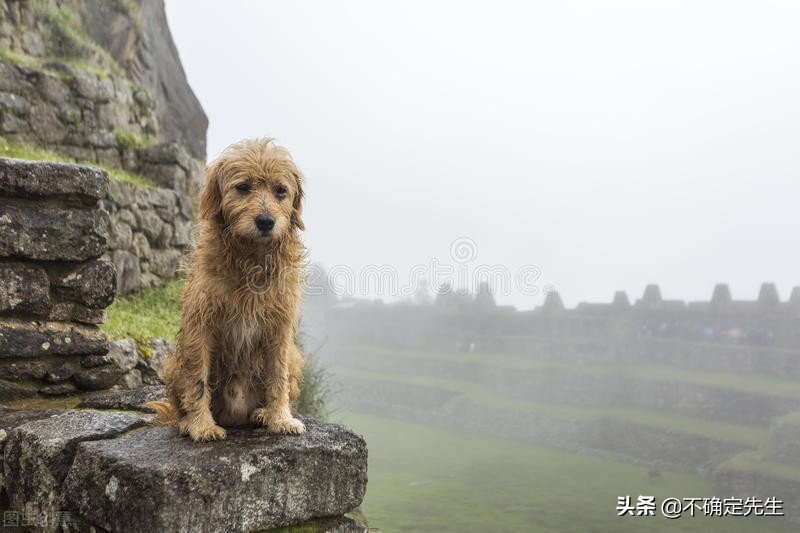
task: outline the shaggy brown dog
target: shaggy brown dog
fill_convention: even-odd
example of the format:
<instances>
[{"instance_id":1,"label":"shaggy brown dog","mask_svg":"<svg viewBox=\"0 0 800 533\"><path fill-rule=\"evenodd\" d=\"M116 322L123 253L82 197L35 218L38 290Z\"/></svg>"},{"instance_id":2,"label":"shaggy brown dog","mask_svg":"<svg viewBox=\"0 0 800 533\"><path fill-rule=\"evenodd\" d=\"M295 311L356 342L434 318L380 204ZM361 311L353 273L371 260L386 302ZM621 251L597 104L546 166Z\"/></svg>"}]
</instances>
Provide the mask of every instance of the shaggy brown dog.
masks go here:
<instances>
[{"instance_id":1,"label":"shaggy brown dog","mask_svg":"<svg viewBox=\"0 0 800 533\"><path fill-rule=\"evenodd\" d=\"M298 396L304 362L295 342L301 296L302 273L305 253L297 231L305 228L301 219L302 176L287 150L274 144L272 139L244 140L229 147L208 168L200 202L201 224L189 267L187 284L182 299L181 324L176 351L167 359L162 376L166 384L168 402L150 402L163 422L177 427L181 434L188 434L195 442L226 438L224 427L253 423L265 426L272 432L298 434L306 431L303 423L292 416L290 406Z\"/></svg>"}]
</instances>

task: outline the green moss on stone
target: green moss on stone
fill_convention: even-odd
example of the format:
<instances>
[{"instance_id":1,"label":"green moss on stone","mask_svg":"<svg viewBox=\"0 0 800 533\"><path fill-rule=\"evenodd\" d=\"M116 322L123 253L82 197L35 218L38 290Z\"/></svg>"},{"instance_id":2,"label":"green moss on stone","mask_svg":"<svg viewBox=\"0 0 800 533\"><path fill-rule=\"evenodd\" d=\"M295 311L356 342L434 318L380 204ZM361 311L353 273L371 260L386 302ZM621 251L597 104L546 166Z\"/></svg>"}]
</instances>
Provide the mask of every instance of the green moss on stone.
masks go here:
<instances>
[{"instance_id":1,"label":"green moss on stone","mask_svg":"<svg viewBox=\"0 0 800 533\"><path fill-rule=\"evenodd\" d=\"M0 136L0 157L9 157L30 160L62 162L81 164L102 168L108 172L109 178L124 182L136 187L140 187L144 188L157 186L153 181L143 176L131 173L114 166L102 163L98 163L89 161L80 161L67 155L21 143L12 142Z\"/></svg>"}]
</instances>

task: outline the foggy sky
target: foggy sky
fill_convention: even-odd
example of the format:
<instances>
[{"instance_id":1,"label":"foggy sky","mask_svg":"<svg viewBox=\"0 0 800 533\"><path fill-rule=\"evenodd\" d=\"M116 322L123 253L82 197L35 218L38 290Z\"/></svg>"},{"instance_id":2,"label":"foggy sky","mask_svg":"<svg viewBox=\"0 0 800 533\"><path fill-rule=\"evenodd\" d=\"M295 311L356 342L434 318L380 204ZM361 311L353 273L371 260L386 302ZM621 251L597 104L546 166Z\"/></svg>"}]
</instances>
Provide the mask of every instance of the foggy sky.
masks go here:
<instances>
[{"instance_id":1,"label":"foggy sky","mask_svg":"<svg viewBox=\"0 0 800 533\"><path fill-rule=\"evenodd\" d=\"M290 149L307 178L306 240L312 260L360 271L366 265L393 265L404 281L415 264L450 263L450 243L464 235L478 245L478 255L470 265L504 265L514 274L524 265L536 265L543 272L537 284L557 287L568 306L584 300L609 302L615 289L626 290L633 301L649 282L660 283L665 298L708 299L715 282L729 282L735 299L754 298L762 281L776 281L782 299L800 282L797 214L800 168L800 4L787 1L717 2L492 2L256 1L166 0L168 19L189 80L209 117L209 159L240 138L269 135ZM540 304L542 296L500 295L497 300L524 308Z\"/></svg>"}]
</instances>

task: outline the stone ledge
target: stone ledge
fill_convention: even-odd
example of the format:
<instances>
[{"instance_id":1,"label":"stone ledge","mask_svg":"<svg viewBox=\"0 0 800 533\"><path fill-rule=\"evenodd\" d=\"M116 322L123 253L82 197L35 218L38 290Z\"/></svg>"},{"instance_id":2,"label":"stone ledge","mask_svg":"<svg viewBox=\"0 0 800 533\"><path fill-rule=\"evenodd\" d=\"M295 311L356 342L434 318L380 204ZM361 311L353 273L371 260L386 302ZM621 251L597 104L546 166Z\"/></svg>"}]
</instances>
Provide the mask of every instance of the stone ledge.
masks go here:
<instances>
[{"instance_id":1,"label":"stone ledge","mask_svg":"<svg viewBox=\"0 0 800 533\"><path fill-rule=\"evenodd\" d=\"M78 407L82 408L141 411L152 414L153 410L143 405L146 402L167 400L164 385L152 385L131 390L121 391L107 391L85 396Z\"/></svg>"},{"instance_id":2,"label":"stone ledge","mask_svg":"<svg viewBox=\"0 0 800 533\"><path fill-rule=\"evenodd\" d=\"M11 318L0 318L0 358L25 358L52 355L76 355L106 354L109 348L109 344L104 333L95 326L58 322L33 322Z\"/></svg>"},{"instance_id":3,"label":"stone ledge","mask_svg":"<svg viewBox=\"0 0 800 533\"><path fill-rule=\"evenodd\" d=\"M106 251L109 234L109 214L99 209L62 209L19 207L0 205L0 233L4 234L0 242L0 256L6 257L53 261L59 260L70 261L82 261L100 256Z\"/></svg>"},{"instance_id":4,"label":"stone ledge","mask_svg":"<svg viewBox=\"0 0 800 533\"><path fill-rule=\"evenodd\" d=\"M93 439L106 439L146 423L147 419L134 414L87 411L66 411L20 425L9 432L3 452L4 488L12 508L20 510L31 506L38 512L51 513L62 509L63 497L61 486L72 464L77 444L82 441ZM11 411L2 415L9 418L14 416Z\"/></svg>"},{"instance_id":5,"label":"stone ledge","mask_svg":"<svg viewBox=\"0 0 800 533\"><path fill-rule=\"evenodd\" d=\"M365 495L367 479L367 451L364 439L339 425L304 418L308 432L299 436L270 435L263 427L231 428L225 441L197 444L177 435L175 429L145 425L150 418L132 413L89 410L11 410L0 407L0 451L4 462L0 471L0 490L5 490L12 509L58 516L59 511L69 514L69 530L148 531L205 531L209 532L252 531L299 525L321 532L347 531L364 533L365 527L342 516L358 507ZM58 531L59 524L44 524L43 531Z\"/></svg>"},{"instance_id":6,"label":"stone ledge","mask_svg":"<svg viewBox=\"0 0 800 533\"><path fill-rule=\"evenodd\" d=\"M72 164L24 160L0 157L0 193L8 196L29 197L73 196L84 205L89 206L106 197L109 179L106 171L94 167Z\"/></svg>"},{"instance_id":7,"label":"stone ledge","mask_svg":"<svg viewBox=\"0 0 800 533\"><path fill-rule=\"evenodd\" d=\"M262 428L230 428L226 441L198 444L178 436L172 428L150 428L132 432L112 440L81 443L64 485L67 506L91 524L113 531L205 531L209 532L252 531L302 523L313 518L342 515L360 505L366 489L367 453L365 441L342 426L306 419L307 432L299 436L272 435Z\"/></svg>"}]
</instances>

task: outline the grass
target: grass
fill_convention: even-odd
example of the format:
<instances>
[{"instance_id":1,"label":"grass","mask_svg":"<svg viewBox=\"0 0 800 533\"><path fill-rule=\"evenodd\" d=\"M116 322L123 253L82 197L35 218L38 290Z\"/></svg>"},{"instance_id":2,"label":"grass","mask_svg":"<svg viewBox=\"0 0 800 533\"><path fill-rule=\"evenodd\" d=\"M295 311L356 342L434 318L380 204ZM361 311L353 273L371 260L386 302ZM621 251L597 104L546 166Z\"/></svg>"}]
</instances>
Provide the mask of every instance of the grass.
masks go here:
<instances>
[{"instance_id":1,"label":"grass","mask_svg":"<svg viewBox=\"0 0 800 533\"><path fill-rule=\"evenodd\" d=\"M794 530L784 523L764 517L683 517L674 521L661 517L617 517L617 497L630 495L634 503L639 495L653 495L658 503L666 497L726 497L731 495L713 495L707 481L697 476L663 472L655 479L642 467L489 437L434 428L346 411L338 412L339 421L365 436L369 446L369 483L363 509L371 524L385 531L420 532L635 532L639 531L672 532L676 531L733 533L753 531L773 532Z\"/></svg>"},{"instance_id":2,"label":"grass","mask_svg":"<svg viewBox=\"0 0 800 533\"><path fill-rule=\"evenodd\" d=\"M164 338L175 341L178 332L180 319L179 308L179 300L185 284L184 280L171 280L159 287L138 292L131 295L117 298L108 309L106 322L100 326L110 339L133 338L140 341L152 338Z\"/></svg>"},{"instance_id":3,"label":"grass","mask_svg":"<svg viewBox=\"0 0 800 533\"><path fill-rule=\"evenodd\" d=\"M791 425L800 426L800 411L796 411L783 416L776 419L776 421Z\"/></svg>"},{"instance_id":4,"label":"grass","mask_svg":"<svg viewBox=\"0 0 800 533\"><path fill-rule=\"evenodd\" d=\"M108 71L112 71L117 74L121 74L122 70L108 52L89 37L78 20L74 12L66 5L57 5L49 0L35 0L34 5L39 15L45 18L47 22L47 42L46 47L48 59L64 59L82 70L92 72L102 80L108 75ZM102 64L98 65L94 64L98 59ZM94 59L92 63L86 61Z\"/></svg>"},{"instance_id":5,"label":"grass","mask_svg":"<svg viewBox=\"0 0 800 533\"><path fill-rule=\"evenodd\" d=\"M1 59L14 64L32 67L41 64L38 59L28 55L14 52L6 48L0 48L0 59Z\"/></svg>"},{"instance_id":6,"label":"grass","mask_svg":"<svg viewBox=\"0 0 800 533\"><path fill-rule=\"evenodd\" d=\"M118 145L124 148L141 148L153 143L153 139L149 137L141 135L135 132L117 129L114 132Z\"/></svg>"},{"instance_id":7,"label":"grass","mask_svg":"<svg viewBox=\"0 0 800 533\"><path fill-rule=\"evenodd\" d=\"M505 410L519 412L534 412L553 417L574 420L609 419L633 422L645 426L696 435L741 444L755 448L761 445L767 437L767 431L763 429L677 415L666 414L655 411L627 408L585 407L539 402L533 402L506 397L487 387L466 381L425 376L403 375L394 374L390 376L380 373L338 366L335 374L376 382L394 382L433 387L463 394L477 404L494 406Z\"/></svg>"},{"instance_id":8,"label":"grass","mask_svg":"<svg viewBox=\"0 0 800 533\"><path fill-rule=\"evenodd\" d=\"M760 458L751 453L744 453L735 456L720 465L719 470L724 471L734 471L749 474L754 474L783 479L795 484L800 477L800 467L782 462L772 461Z\"/></svg>"},{"instance_id":9,"label":"grass","mask_svg":"<svg viewBox=\"0 0 800 533\"><path fill-rule=\"evenodd\" d=\"M551 369L593 374L599 376L613 375L626 377L632 380L649 381L669 381L724 388L757 395L782 397L800 399L800 380L774 379L748 375L704 372L692 370L683 370L663 365L609 362L575 363L537 360L530 357L492 353L457 353L430 351L411 351L360 345L351 347L354 352L365 356L418 358L463 364L488 365L521 370L536 370Z\"/></svg>"},{"instance_id":10,"label":"grass","mask_svg":"<svg viewBox=\"0 0 800 533\"><path fill-rule=\"evenodd\" d=\"M110 179L113 179L127 183L135 187L147 188L156 186L155 182L149 179L139 175L133 174L114 166L100 163L80 161L67 155L22 143L15 143L0 136L0 157L8 157L28 160L62 162L66 162L86 165L98 167L107 171Z\"/></svg>"}]
</instances>

